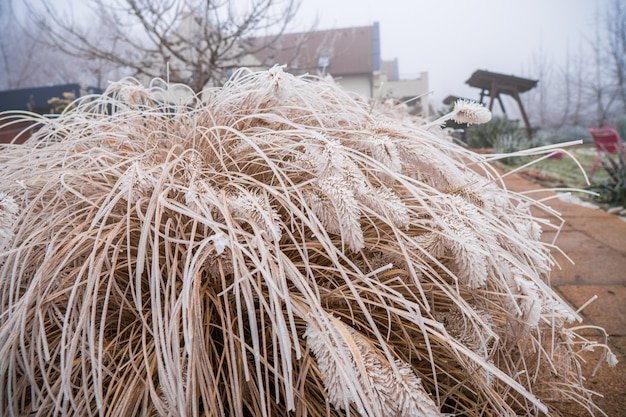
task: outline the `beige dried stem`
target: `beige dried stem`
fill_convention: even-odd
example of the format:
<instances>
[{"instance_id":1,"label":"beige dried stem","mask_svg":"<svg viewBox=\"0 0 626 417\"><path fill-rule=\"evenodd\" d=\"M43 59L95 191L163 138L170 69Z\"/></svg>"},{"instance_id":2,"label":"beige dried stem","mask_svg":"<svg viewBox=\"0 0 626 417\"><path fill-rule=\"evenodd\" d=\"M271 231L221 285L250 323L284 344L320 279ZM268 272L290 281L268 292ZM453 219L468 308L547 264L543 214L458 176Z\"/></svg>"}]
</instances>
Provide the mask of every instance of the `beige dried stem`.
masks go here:
<instances>
[{"instance_id":1,"label":"beige dried stem","mask_svg":"<svg viewBox=\"0 0 626 417\"><path fill-rule=\"evenodd\" d=\"M585 376L574 372L586 348L601 346L578 336L567 324L579 318L549 286L549 273L555 262L540 238L541 226L550 225L530 213L535 201L506 190L484 159L385 109L385 115L349 95L327 79L291 76L278 68L263 72L237 71L224 87L206 91L201 100L183 87L157 83L147 89L130 79L114 84L97 100L77 101L72 112L41 122L41 128L23 145L3 145L0 165L0 415L223 416L336 416L432 415L439 414L489 416L558 414L559 400L571 398L594 411L591 393L583 384ZM458 117L483 120L482 112L472 108L455 110Z\"/></svg>"}]
</instances>

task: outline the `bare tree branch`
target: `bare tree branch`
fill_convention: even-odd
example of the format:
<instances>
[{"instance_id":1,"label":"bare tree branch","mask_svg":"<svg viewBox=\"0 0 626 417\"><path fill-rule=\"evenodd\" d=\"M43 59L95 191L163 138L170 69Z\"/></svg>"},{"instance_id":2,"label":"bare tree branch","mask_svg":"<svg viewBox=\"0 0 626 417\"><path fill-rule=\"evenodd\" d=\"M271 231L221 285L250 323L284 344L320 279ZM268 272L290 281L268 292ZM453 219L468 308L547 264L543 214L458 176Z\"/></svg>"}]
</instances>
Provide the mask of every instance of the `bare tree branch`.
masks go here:
<instances>
[{"instance_id":1,"label":"bare tree branch","mask_svg":"<svg viewBox=\"0 0 626 417\"><path fill-rule=\"evenodd\" d=\"M52 0L28 0L31 16L44 33L47 44L73 56L89 60L101 60L129 70L133 75L150 78L167 76L171 82L184 82L198 92L208 85L219 85L227 78L229 71L269 45L277 37L285 32L294 18L301 0L248 0L245 9L228 0L87 0L88 9L79 15L73 16ZM267 42L263 45L249 41L262 36ZM267 63L257 62L261 66Z\"/></svg>"}]
</instances>

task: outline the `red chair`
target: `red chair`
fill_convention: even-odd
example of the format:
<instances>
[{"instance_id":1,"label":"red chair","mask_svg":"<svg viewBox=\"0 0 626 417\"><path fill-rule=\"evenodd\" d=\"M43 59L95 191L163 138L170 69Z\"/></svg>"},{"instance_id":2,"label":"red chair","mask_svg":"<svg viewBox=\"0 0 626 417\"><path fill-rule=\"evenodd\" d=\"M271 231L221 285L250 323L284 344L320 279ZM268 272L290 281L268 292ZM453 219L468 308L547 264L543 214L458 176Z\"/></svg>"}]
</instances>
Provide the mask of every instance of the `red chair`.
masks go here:
<instances>
[{"instance_id":1,"label":"red chair","mask_svg":"<svg viewBox=\"0 0 626 417\"><path fill-rule=\"evenodd\" d=\"M596 129L590 128L589 131L593 138L596 148L597 153L589 175L589 180L591 180L596 168L601 165L600 159L603 154L621 154L626 156L625 150L626 150L620 139L618 132L612 128L606 128Z\"/></svg>"}]
</instances>

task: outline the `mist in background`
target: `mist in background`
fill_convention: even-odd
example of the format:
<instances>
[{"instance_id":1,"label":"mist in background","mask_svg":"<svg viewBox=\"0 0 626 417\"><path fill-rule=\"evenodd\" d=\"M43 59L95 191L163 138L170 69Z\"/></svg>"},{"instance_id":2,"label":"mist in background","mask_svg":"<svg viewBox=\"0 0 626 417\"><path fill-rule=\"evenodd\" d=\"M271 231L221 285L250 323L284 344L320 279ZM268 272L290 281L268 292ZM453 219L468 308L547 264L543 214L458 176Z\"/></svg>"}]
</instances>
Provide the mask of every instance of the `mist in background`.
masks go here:
<instances>
[{"instance_id":1,"label":"mist in background","mask_svg":"<svg viewBox=\"0 0 626 417\"><path fill-rule=\"evenodd\" d=\"M478 99L480 90L466 86L465 81L478 69L531 78L536 76L535 68L540 60L552 67L565 65L567 54L589 54L589 43L593 41L596 24L610 3L608 0L534 0L521 1L499 0L440 0L436 1L418 0L303 0L298 17L303 27L316 20L316 29L327 29L371 25L375 20L380 23L382 57L386 59L398 58L401 77L414 79L422 71L428 71L433 102L440 103L448 94Z\"/></svg>"}]
</instances>

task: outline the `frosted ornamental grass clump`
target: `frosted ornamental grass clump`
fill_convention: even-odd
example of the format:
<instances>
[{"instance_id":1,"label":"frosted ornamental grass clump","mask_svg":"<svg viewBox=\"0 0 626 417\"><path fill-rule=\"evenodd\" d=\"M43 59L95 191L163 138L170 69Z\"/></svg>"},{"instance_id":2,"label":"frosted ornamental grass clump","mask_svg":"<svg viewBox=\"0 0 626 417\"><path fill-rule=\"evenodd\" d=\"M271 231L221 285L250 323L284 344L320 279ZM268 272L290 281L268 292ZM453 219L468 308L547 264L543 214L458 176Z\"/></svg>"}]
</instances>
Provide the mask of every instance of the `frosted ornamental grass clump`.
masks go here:
<instances>
[{"instance_id":1,"label":"frosted ornamental grass clump","mask_svg":"<svg viewBox=\"0 0 626 417\"><path fill-rule=\"evenodd\" d=\"M547 285L554 261L538 233L548 222L530 215L531 206L545 206L499 187L500 179L481 156L444 141L427 128L353 98L329 80L292 76L277 68L264 72L238 71L226 85L184 102L167 101L172 86L156 84L147 89L130 80L114 84L96 101L78 102L71 112L43 123L37 134L24 145L6 146L0 156L0 188L3 204L0 269L0 415L198 415L217 416L312 415L414 416L443 414L500 415L557 413L559 401L572 400L593 411L595 407L576 365L587 347L599 346L566 327L579 317ZM485 120L482 110L460 106L454 116Z\"/></svg>"}]
</instances>

